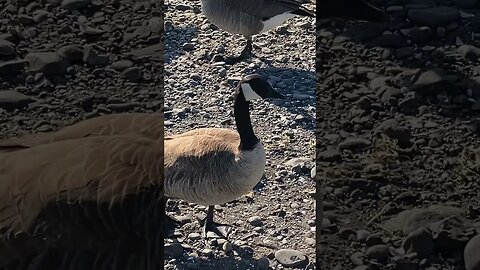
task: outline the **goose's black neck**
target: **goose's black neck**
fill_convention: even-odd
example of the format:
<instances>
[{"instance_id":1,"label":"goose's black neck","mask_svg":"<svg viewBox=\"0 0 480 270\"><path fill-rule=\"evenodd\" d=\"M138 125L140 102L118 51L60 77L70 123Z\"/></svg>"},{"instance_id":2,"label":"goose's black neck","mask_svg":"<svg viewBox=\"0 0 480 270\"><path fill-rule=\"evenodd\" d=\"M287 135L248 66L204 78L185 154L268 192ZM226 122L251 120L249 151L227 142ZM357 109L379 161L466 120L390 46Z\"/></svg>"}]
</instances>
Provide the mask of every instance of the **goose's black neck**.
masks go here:
<instances>
[{"instance_id":1,"label":"goose's black neck","mask_svg":"<svg viewBox=\"0 0 480 270\"><path fill-rule=\"evenodd\" d=\"M234 108L234 112L235 120L238 132L240 136L240 141L239 150L253 150L257 144L259 140L255 135L251 123L249 109L249 102L245 98L243 92L239 89L235 97Z\"/></svg>"}]
</instances>

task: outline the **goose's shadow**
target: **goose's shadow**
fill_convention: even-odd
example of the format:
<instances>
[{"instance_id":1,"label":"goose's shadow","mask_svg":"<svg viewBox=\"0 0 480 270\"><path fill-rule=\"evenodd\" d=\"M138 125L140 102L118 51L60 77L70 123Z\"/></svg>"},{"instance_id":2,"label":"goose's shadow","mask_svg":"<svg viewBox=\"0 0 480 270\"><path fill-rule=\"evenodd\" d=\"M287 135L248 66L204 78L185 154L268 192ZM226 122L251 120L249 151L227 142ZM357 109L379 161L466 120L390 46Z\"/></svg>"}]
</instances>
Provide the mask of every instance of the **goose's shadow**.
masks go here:
<instances>
[{"instance_id":1,"label":"goose's shadow","mask_svg":"<svg viewBox=\"0 0 480 270\"><path fill-rule=\"evenodd\" d=\"M284 108L293 114L298 115L292 128L300 127L306 130L315 130L315 111L316 103L315 99L316 85L316 74L312 71L290 68L267 67L267 68L254 69L247 71L245 75L255 73L263 76L271 83L274 88L286 96L286 100L272 100L271 102L280 107Z\"/></svg>"}]
</instances>

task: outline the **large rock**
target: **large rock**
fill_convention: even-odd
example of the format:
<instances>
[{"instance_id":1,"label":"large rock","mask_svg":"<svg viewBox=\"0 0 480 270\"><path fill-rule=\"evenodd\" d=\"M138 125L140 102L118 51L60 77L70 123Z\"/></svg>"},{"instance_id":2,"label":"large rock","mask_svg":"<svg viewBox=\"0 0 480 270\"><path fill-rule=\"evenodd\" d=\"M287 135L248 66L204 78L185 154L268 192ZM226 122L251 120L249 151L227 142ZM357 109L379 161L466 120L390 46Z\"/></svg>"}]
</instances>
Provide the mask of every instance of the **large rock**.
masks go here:
<instances>
[{"instance_id":1,"label":"large rock","mask_svg":"<svg viewBox=\"0 0 480 270\"><path fill-rule=\"evenodd\" d=\"M75 10L80 9L87 6L87 5L91 3L91 0L63 0L61 4L62 7L69 10Z\"/></svg>"},{"instance_id":2,"label":"large rock","mask_svg":"<svg viewBox=\"0 0 480 270\"><path fill-rule=\"evenodd\" d=\"M456 9L451 7L432 7L434 8L422 9L413 9L408 12L408 17L415 23L421 25L434 26L438 26L447 24L452 22L458 20L460 16L460 12Z\"/></svg>"},{"instance_id":3,"label":"large rock","mask_svg":"<svg viewBox=\"0 0 480 270\"><path fill-rule=\"evenodd\" d=\"M0 108L2 108L8 110L20 109L28 105L29 103L34 102L34 99L30 97L16 91L0 91Z\"/></svg>"},{"instance_id":4,"label":"large rock","mask_svg":"<svg viewBox=\"0 0 480 270\"><path fill-rule=\"evenodd\" d=\"M30 70L34 72L39 72L43 73L47 75L61 75L65 74L68 67L68 61L55 52L36 52L27 54L25 58L29 62Z\"/></svg>"},{"instance_id":5,"label":"large rock","mask_svg":"<svg viewBox=\"0 0 480 270\"><path fill-rule=\"evenodd\" d=\"M9 74L14 74L19 72L23 70L27 61L22 59L16 59L18 60L13 60L4 62L0 62L0 75Z\"/></svg>"}]
</instances>

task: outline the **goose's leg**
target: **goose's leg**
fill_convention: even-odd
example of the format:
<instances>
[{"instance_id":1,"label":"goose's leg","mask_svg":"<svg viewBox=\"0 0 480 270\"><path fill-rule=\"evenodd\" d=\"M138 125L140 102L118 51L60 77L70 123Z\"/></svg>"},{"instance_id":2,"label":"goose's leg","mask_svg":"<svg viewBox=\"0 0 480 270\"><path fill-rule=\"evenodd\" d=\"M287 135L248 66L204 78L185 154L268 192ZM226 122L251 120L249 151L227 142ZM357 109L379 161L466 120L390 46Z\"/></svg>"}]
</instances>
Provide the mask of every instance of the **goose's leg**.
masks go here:
<instances>
[{"instance_id":1,"label":"goose's leg","mask_svg":"<svg viewBox=\"0 0 480 270\"><path fill-rule=\"evenodd\" d=\"M253 46L253 42L252 37L246 37L247 41L246 45L243 49L240 55L236 57L227 57L224 61L228 64L234 64L246 59L250 57L252 53Z\"/></svg>"},{"instance_id":2,"label":"goose's leg","mask_svg":"<svg viewBox=\"0 0 480 270\"><path fill-rule=\"evenodd\" d=\"M209 206L203 229L203 236L206 237L208 232L212 232L216 234L220 237L226 239L226 235L227 235L229 231L228 229L229 225L217 223L213 221L214 213L214 206Z\"/></svg>"}]
</instances>

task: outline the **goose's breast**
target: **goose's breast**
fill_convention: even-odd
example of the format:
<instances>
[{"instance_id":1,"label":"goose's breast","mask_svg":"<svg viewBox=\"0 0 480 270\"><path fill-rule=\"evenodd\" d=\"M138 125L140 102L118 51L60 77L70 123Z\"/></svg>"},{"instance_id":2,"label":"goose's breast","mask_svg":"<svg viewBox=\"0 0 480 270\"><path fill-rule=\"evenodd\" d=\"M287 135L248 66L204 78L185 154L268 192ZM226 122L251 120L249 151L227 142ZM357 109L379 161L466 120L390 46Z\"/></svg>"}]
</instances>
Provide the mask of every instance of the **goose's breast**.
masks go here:
<instances>
[{"instance_id":1,"label":"goose's breast","mask_svg":"<svg viewBox=\"0 0 480 270\"><path fill-rule=\"evenodd\" d=\"M177 164L165 168L165 194L170 197L178 198L186 201L206 205L217 205L232 201L247 193L258 183L264 173L266 161L265 152L263 147L260 142L256 148L251 151L243 151L237 156L230 156L230 158L223 156L212 157L204 162L192 161L186 163L178 161Z\"/></svg>"}]
</instances>

